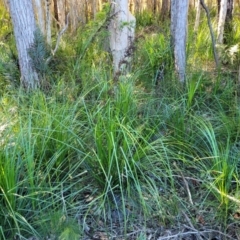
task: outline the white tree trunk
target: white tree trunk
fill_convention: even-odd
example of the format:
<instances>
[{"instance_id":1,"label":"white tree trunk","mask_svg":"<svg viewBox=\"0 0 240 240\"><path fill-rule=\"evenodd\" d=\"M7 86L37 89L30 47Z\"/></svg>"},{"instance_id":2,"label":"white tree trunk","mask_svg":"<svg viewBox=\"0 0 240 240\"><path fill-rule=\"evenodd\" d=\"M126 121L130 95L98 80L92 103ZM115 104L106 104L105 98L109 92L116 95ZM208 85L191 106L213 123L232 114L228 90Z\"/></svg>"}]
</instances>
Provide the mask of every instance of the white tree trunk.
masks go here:
<instances>
[{"instance_id":1,"label":"white tree trunk","mask_svg":"<svg viewBox=\"0 0 240 240\"><path fill-rule=\"evenodd\" d=\"M51 11L50 7L51 5L51 0L45 0L45 6L46 22L46 36L48 45L51 46L51 22L52 20L51 15Z\"/></svg>"},{"instance_id":2,"label":"white tree trunk","mask_svg":"<svg viewBox=\"0 0 240 240\"><path fill-rule=\"evenodd\" d=\"M116 0L112 5L112 14L115 14L114 18L112 19L109 27L110 35L110 46L111 52L113 56L114 72L115 74L120 71L121 73L129 62L131 58L129 51L134 38L136 20L134 16L130 12L128 9L128 0Z\"/></svg>"},{"instance_id":3,"label":"white tree trunk","mask_svg":"<svg viewBox=\"0 0 240 240\"><path fill-rule=\"evenodd\" d=\"M227 0L221 0L221 5L219 15L218 25L217 38L217 43L219 44L223 44L223 40L224 28L226 18L227 10Z\"/></svg>"},{"instance_id":4,"label":"white tree trunk","mask_svg":"<svg viewBox=\"0 0 240 240\"><path fill-rule=\"evenodd\" d=\"M45 34L45 28L44 13L42 2L41 0L34 0L34 3L37 15L38 23L38 25L40 29L42 34Z\"/></svg>"},{"instance_id":5,"label":"white tree trunk","mask_svg":"<svg viewBox=\"0 0 240 240\"><path fill-rule=\"evenodd\" d=\"M188 11L188 0L171 0L171 27L172 45L174 50L175 66L176 71L180 82L184 82L185 80L186 68L186 47L187 27L188 23L187 19Z\"/></svg>"},{"instance_id":6,"label":"white tree trunk","mask_svg":"<svg viewBox=\"0 0 240 240\"><path fill-rule=\"evenodd\" d=\"M199 26L200 22L201 8L201 4L200 0L197 0L196 11L196 15L194 28L194 32L197 33Z\"/></svg>"},{"instance_id":7,"label":"white tree trunk","mask_svg":"<svg viewBox=\"0 0 240 240\"><path fill-rule=\"evenodd\" d=\"M38 75L31 63L31 59L28 53L29 48L30 48L34 41L34 33L36 29L36 24L34 16L34 12L33 8L32 1L26 0L10 0L9 2L10 10L10 14L12 19L17 49L21 74L21 82L25 88L29 89L33 89L39 87L39 80Z\"/></svg>"}]
</instances>

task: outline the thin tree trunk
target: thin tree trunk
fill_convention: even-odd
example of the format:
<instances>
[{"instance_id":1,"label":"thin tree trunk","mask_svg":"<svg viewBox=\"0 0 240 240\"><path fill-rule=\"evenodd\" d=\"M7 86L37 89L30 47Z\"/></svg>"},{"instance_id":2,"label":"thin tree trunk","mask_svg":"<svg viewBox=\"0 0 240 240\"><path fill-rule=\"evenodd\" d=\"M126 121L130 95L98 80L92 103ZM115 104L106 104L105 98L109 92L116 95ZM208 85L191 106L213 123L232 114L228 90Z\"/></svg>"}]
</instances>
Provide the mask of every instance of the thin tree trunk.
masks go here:
<instances>
[{"instance_id":1,"label":"thin tree trunk","mask_svg":"<svg viewBox=\"0 0 240 240\"><path fill-rule=\"evenodd\" d=\"M140 9L140 0L135 0L135 12L136 14L140 14L141 10Z\"/></svg>"},{"instance_id":2,"label":"thin tree trunk","mask_svg":"<svg viewBox=\"0 0 240 240\"><path fill-rule=\"evenodd\" d=\"M129 7L130 12L133 14L134 14L134 5L133 0L130 0Z\"/></svg>"},{"instance_id":3,"label":"thin tree trunk","mask_svg":"<svg viewBox=\"0 0 240 240\"><path fill-rule=\"evenodd\" d=\"M157 11L157 0L153 0L153 11L154 17L156 15Z\"/></svg>"},{"instance_id":4,"label":"thin tree trunk","mask_svg":"<svg viewBox=\"0 0 240 240\"><path fill-rule=\"evenodd\" d=\"M34 33L36 29L36 24L34 16L34 11L32 1L26 0L10 0L9 2L10 10L10 14L12 19L16 43L18 54L19 63L21 74L21 82L23 86L27 89L34 89L39 87L39 78L37 73L33 65L30 57L28 52L34 41Z\"/></svg>"},{"instance_id":5,"label":"thin tree trunk","mask_svg":"<svg viewBox=\"0 0 240 240\"><path fill-rule=\"evenodd\" d=\"M216 67L219 68L219 61L218 54L216 48L216 44L213 30L211 22L210 15L209 11L206 5L205 4L204 0L200 0L201 4L204 9L206 13L208 24L211 36L213 49L214 56Z\"/></svg>"},{"instance_id":6,"label":"thin tree trunk","mask_svg":"<svg viewBox=\"0 0 240 240\"><path fill-rule=\"evenodd\" d=\"M88 0L85 0L85 18L87 24L89 20L88 15Z\"/></svg>"},{"instance_id":7,"label":"thin tree trunk","mask_svg":"<svg viewBox=\"0 0 240 240\"><path fill-rule=\"evenodd\" d=\"M52 18L51 17L51 12L50 8L51 4L51 0L45 0L45 6L46 22L46 37L48 45L51 46L51 22Z\"/></svg>"},{"instance_id":8,"label":"thin tree trunk","mask_svg":"<svg viewBox=\"0 0 240 240\"><path fill-rule=\"evenodd\" d=\"M172 0L171 3L171 27L172 45L174 52L175 63L175 67L179 80L182 84L185 80L186 70L186 47L187 25L188 4L188 0L184 0L180 1L176 0Z\"/></svg>"},{"instance_id":9,"label":"thin tree trunk","mask_svg":"<svg viewBox=\"0 0 240 240\"><path fill-rule=\"evenodd\" d=\"M190 8L194 9L195 7L195 0L189 0L189 8L192 9Z\"/></svg>"},{"instance_id":10,"label":"thin tree trunk","mask_svg":"<svg viewBox=\"0 0 240 240\"><path fill-rule=\"evenodd\" d=\"M70 3L69 9L70 15L71 27L71 31L74 32L77 30L79 20L78 22L79 15L81 18L81 23L84 24L86 23L85 16L85 0L80 0L82 1L76 0L71 0ZM79 13L80 11L80 15Z\"/></svg>"},{"instance_id":11,"label":"thin tree trunk","mask_svg":"<svg viewBox=\"0 0 240 240\"><path fill-rule=\"evenodd\" d=\"M65 26L66 22L66 4L65 0L57 0L57 12L58 18L59 28L61 29Z\"/></svg>"},{"instance_id":12,"label":"thin tree trunk","mask_svg":"<svg viewBox=\"0 0 240 240\"><path fill-rule=\"evenodd\" d=\"M227 11L227 1L229 0L221 0L221 5L219 15L218 25L217 38L217 43L219 44L223 44L223 40L224 30L225 23Z\"/></svg>"},{"instance_id":13,"label":"thin tree trunk","mask_svg":"<svg viewBox=\"0 0 240 240\"><path fill-rule=\"evenodd\" d=\"M233 28L232 24L233 14L233 0L227 0L227 10L225 23L224 30L224 44L227 44L229 38L231 38L232 33L233 29L231 28Z\"/></svg>"},{"instance_id":14,"label":"thin tree trunk","mask_svg":"<svg viewBox=\"0 0 240 240\"><path fill-rule=\"evenodd\" d=\"M169 0L162 0L161 13L161 20L164 21L169 15Z\"/></svg>"},{"instance_id":15,"label":"thin tree trunk","mask_svg":"<svg viewBox=\"0 0 240 240\"><path fill-rule=\"evenodd\" d=\"M96 0L92 0L91 10L92 14L92 19L95 20L97 11L97 1Z\"/></svg>"},{"instance_id":16,"label":"thin tree trunk","mask_svg":"<svg viewBox=\"0 0 240 240\"><path fill-rule=\"evenodd\" d=\"M54 10L54 17L57 23L57 27L59 28L59 24L58 9L58 0L53 0Z\"/></svg>"},{"instance_id":17,"label":"thin tree trunk","mask_svg":"<svg viewBox=\"0 0 240 240\"><path fill-rule=\"evenodd\" d=\"M221 7L221 0L217 0L218 14L218 18L219 16L219 15Z\"/></svg>"},{"instance_id":18,"label":"thin tree trunk","mask_svg":"<svg viewBox=\"0 0 240 240\"><path fill-rule=\"evenodd\" d=\"M44 13L43 7L41 1L42 0L34 0L35 8L37 13L38 25L40 29L42 34L45 34L45 28Z\"/></svg>"},{"instance_id":19,"label":"thin tree trunk","mask_svg":"<svg viewBox=\"0 0 240 240\"><path fill-rule=\"evenodd\" d=\"M200 21L201 9L201 5L200 0L197 0L196 11L196 15L194 29L195 35L197 32L199 27Z\"/></svg>"}]
</instances>

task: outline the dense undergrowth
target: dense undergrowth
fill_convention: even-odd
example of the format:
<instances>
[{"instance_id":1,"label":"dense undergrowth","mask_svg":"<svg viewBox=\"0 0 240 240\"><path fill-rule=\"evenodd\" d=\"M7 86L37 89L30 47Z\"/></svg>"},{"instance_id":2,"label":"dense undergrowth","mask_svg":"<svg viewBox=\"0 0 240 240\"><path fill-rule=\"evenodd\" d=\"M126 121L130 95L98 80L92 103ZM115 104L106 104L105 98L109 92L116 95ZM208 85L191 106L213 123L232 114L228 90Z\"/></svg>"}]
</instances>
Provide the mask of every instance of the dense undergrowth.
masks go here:
<instances>
[{"instance_id":1,"label":"dense undergrowth","mask_svg":"<svg viewBox=\"0 0 240 240\"><path fill-rule=\"evenodd\" d=\"M105 45L106 32L97 30L106 15L100 14L98 20L84 27L75 37L65 36L58 52L51 65L51 74L47 73L43 76L46 83L42 89L27 94L19 86L19 75L14 52L13 37L9 26L1 26L1 37L0 82L1 86L0 113L0 239L29 239L34 236L40 239L85 239L89 238L110 239L157 239L167 234L179 237L186 235L189 229L197 239L214 239L217 235L224 239L236 239L239 235L238 230L240 209L239 172L240 126L239 95L236 68L239 64L237 51L232 55L226 54L227 61L221 70L216 71L208 64L213 62L211 44L205 19L203 19L197 35L191 32L191 20L188 45L188 72L185 86L181 86L174 77L173 62L169 41L169 25L163 26L150 14L138 16L138 27L132 69L127 75L121 76L117 85L112 78L111 57ZM240 32L236 30L230 45L225 47L225 52L237 43ZM239 26L239 22L234 22L234 27ZM9 25L7 15L3 15Z\"/></svg>"}]
</instances>

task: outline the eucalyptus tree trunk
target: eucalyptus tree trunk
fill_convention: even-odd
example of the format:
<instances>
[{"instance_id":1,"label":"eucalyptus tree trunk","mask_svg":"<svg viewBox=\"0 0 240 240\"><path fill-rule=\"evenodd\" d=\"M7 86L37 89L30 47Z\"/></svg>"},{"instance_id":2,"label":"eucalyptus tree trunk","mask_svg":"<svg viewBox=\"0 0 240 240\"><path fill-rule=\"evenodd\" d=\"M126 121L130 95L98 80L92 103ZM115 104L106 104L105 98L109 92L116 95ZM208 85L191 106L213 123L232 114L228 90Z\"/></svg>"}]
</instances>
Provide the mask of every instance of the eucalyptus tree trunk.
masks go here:
<instances>
[{"instance_id":1,"label":"eucalyptus tree trunk","mask_svg":"<svg viewBox=\"0 0 240 240\"><path fill-rule=\"evenodd\" d=\"M189 7L190 9L194 9L195 7L195 0L189 0Z\"/></svg>"},{"instance_id":2,"label":"eucalyptus tree trunk","mask_svg":"<svg viewBox=\"0 0 240 240\"><path fill-rule=\"evenodd\" d=\"M70 22L71 27L71 31L74 32L76 31L79 25L79 22L83 24L87 23L86 22L85 15L85 0L70 0L69 4Z\"/></svg>"},{"instance_id":3,"label":"eucalyptus tree trunk","mask_svg":"<svg viewBox=\"0 0 240 240\"><path fill-rule=\"evenodd\" d=\"M129 62L131 58L131 49L135 31L135 25L136 21L134 16L129 12L128 7L128 0L116 0L112 5L112 14L115 15L112 19L109 26L110 38L110 47L113 58L114 71L115 75L117 73L121 74L125 69Z\"/></svg>"},{"instance_id":4,"label":"eucalyptus tree trunk","mask_svg":"<svg viewBox=\"0 0 240 240\"><path fill-rule=\"evenodd\" d=\"M46 20L46 37L48 45L51 46L51 25L52 21L51 12L51 0L45 0L45 12L46 18L45 16Z\"/></svg>"},{"instance_id":5,"label":"eucalyptus tree trunk","mask_svg":"<svg viewBox=\"0 0 240 240\"><path fill-rule=\"evenodd\" d=\"M217 4L218 12L218 18L219 16L219 15L221 7L221 0L217 0Z\"/></svg>"},{"instance_id":6,"label":"eucalyptus tree trunk","mask_svg":"<svg viewBox=\"0 0 240 240\"><path fill-rule=\"evenodd\" d=\"M86 23L88 23L89 19L88 14L89 16L88 7L88 0L85 0L85 15Z\"/></svg>"},{"instance_id":7,"label":"eucalyptus tree trunk","mask_svg":"<svg viewBox=\"0 0 240 240\"><path fill-rule=\"evenodd\" d=\"M227 43L228 39L228 35L231 39L231 35L233 30L232 22L233 16L233 0L227 0L227 10L225 23L224 30L224 43Z\"/></svg>"},{"instance_id":8,"label":"eucalyptus tree trunk","mask_svg":"<svg viewBox=\"0 0 240 240\"><path fill-rule=\"evenodd\" d=\"M156 15L158 9L157 4L157 0L153 0L153 14Z\"/></svg>"},{"instance_id":9,"label":"eucalyptus tree trunk","mask_svg":"<svg viewBox=\"0 0 240 240\"><path fill-rule=\"evenodd\" d=\"M38 25L40 30L42 34L45 34L45 26L44 11L43 7L42 2L41 0L34 0L34 3L37 15Z\"/></svg>"},{"instance_id":10,"label":"eucalyptus tree trunk","mask_svg":"<svg viewBox=\"0 0 240 240\"><path fill-rule=\"evenodd\" d=\"M133 0L130 0L129 5L129 9L131 13L134 13L134 5Z\"/></svg>"},{"instance_id":11,"label":"eucalyptus tree trunk","mask_svg":"<svg viewBox=\"0 0 240 240\"><path fill-rule=\"evenodd\" d=\"M32 64L31 59L28 52L34 41L34 33L36 29L36 22L35 22L33 6L32 1L26 0L10 0L9 3L10 10L10 14L12 19L14 32L16 43L18 54L19 63L21 74L21 84L27 89L34 89L39 87L39 78L36 70Z\"/></svg>"},{"instance_id":12,"label":"eucalyptus tree trunk","mask_svg":"<svg viewBox=\"0 0 240 240\"><path fill-rule=\"evenodd\" d=\"M53 1L54 7L54 15L57 22L58 27L61 29L65 26L66 22L66 0L55 0Z\"/></svg>"},{"instance_id":13,"label":"eucalyptus tree trunk","mask_svg":"<svg viewBox=\"0 0 240 240\"><path fill-rule=\"evenodd\" d=\"M164 20L169 16L169 0L162 0L161 11L161 20L165 21Z\"/></svg>"},{"instance_id":14,"label":"eucalyptus tree trunk","mask_svg":"<svg viewBox=\"0 0 240 240\"><path fill-rule=\"evenodd\" d=\"M178 76L178 78L180 82L184 82L185 81L186 69L186 46L187 26L188 4L188 0L171 0L171 38L175 61L175 69Z\"/></svg>"},{"instance_id":15,"label":"eucalyptus tree trunk","mask_svg":"<svg viewBox=\"0 0 240 240\"><path fill-rule=\"evenodd\" d=\"M200 0L197 0L196 11L196 15L194 28L194 32L197 33L199 26L200 21L201 9L201 4Z\"/></svg>"},{"instance_id":16,"label":"eucalyptus tree trunk","mask_svg":"<svg viewBox=\"0 0 240 240\"><path fill-rule=\"evenodd\" d=\"M140 0L135 0L134 6L135 10L135 14L139 14L141 11L140 12L140 7L141 3L140 5Z\"/></svg>"},{"instance_id":17,"label":"eucalyptus tree trunk","mask_svg":"<svg viewBox=\"0 0 240 240\"><path fill-rule=\"evenodd\" d=\"M91 19L94 19L95 21L97 10L97 0L92 0L91 5L91 15L92 13Z\"/></svg>"},{"instance_id":18,"label":"eucalyptus tree trunk","mask_svg":"<svg viewBox=\"0 0 240 240\"><path fill-rule=\"evenodd\" d=\"M227 11L227 1L229 0L221 0L220 10L219 15L218 23L217 36L217 44L223 44L223 40L224 30L225 23Z\"/></svg>"}]
</instances>

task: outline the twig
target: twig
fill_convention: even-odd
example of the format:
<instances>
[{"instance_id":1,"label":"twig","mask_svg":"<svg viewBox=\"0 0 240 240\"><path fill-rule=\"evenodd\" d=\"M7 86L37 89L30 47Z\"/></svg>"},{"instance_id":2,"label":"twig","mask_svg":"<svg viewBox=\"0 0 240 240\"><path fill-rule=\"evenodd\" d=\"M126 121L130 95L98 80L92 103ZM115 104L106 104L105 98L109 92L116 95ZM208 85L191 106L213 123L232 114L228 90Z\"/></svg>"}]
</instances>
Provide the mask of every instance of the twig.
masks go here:
<instances>
[{"instance_id":1,"label":"twig","mask_svg":"<svg viewBox=\"0 0 240 240\"><path fill-rule=\"evenodd\" d=\"M195 232L197 231L192 231L180 233L178 233L170 236L166 236L160 237L156 240L162 240L175 239L179 239L179 237L182 237L187 235L194 234L194 235L199 234L203 235L209 233L217 233L225 237L230 240L235 240L235 239L227 234L224 233L217 230L213 230L209 229L210 230L199 231Z\"/></svg>"},{"instance_id":2,"label":"twig","mask_svg":"<svg viewBox=\"0 0 240 240\"><path fill-rule=\"evenodd\" d=\"M198 230L195 229L191 221L187 215L188 214L184 214L186 213L182 211L182 212L185 217L191 228L191 230L192 230L196 231L198 236L200 240L204 240L203 239L200 234Z\"/></svg>"},{"instance_id":3,"label":"twig","mask_svg":"<svg viewBox=\"0 0 240 240\"><path fill-rule=\"evenodd\" d=\"M160 237L156 240L166 240L174 238L175 239L179 239L179 237L181 237L193 234L195 235L199 233L195 231L188 231L190 232L186 232L178 233L170 236L166 236ZM204 231L202 232L201 230L201 233L207 233L210 231Z\"/></svg>"},{"instance_id":4,"label":"twig","mask_svg":"<svg viewBox=\"0 0 240 240\"><path fill-rule=\"evenodd\" d=\"M203 183L204 181L205 180L201 180L196 178L190 177L185 177L187 176L183 177L188 180L189 180L199 183ZM182 176L174 174L172 175L173 177L182 178Z\"/></svg>"},{"instance_id":5,"label":"twig","mask_svg":"<svg viewBox=\"0 0 240 240\"><path fill-rule=\"evenodd\" d=\"M188 183L185 178L183 174L182 173L182 172L178 167L176 163L174 161L174 165L180 173L185 185L188 195L190 204L193 205L193 203L192 199L191 194Z\"/></svg>"},{"instance_id":6,"label":"twig","mask_svg":"<svg viewBox=\"0 0 240 240\"><path fill-rule=\"evenodd\" d=\"M63 185L61 182L61 196L63 208L63 212L66 213L67 213L66 203L65 200L63 192L64 192L63 189Z\"/></svg>"},{"instance_id":7,"label":"twig","mask_svg":"<svg viewBox=\"0 0 240 240\"><path fill-rule=\"evenodd\" d=\"M212 41L212 42L214 57L217 70L219 67L219 60L215 44L215 39L212 26L210 18L210 14L208 9L205 3L204 4L204 0L200 0L201 4L205 11L206 12L208 24L209 28Z\"/></svg>"},{"instance_id":8,"label":"twig","mask_svg":"<svg viewBox=\"0 0 240 240\"><path fill-rule=\"evenodd\" d=\"M48 57L47 61L46 59L46 64L48 64L51 60L54 55L55 55L57 50L59 46L60 41L62 36L65 32L67 29L69 25L69 12L67 16L67 21L65 26L64 27L58 34L57 40L56 43L54 50L52 50L52 55Z\"/></svg>"},{"instance_id":9,"label":"twig","mask_svg":"<svg viewBox=\"0 0 240 240\"><path fill-rule=\"evenodd\" d=\"M240 66L239 64L238 77L238 84L240 84Z\"/></svg>"}]
</instances>

